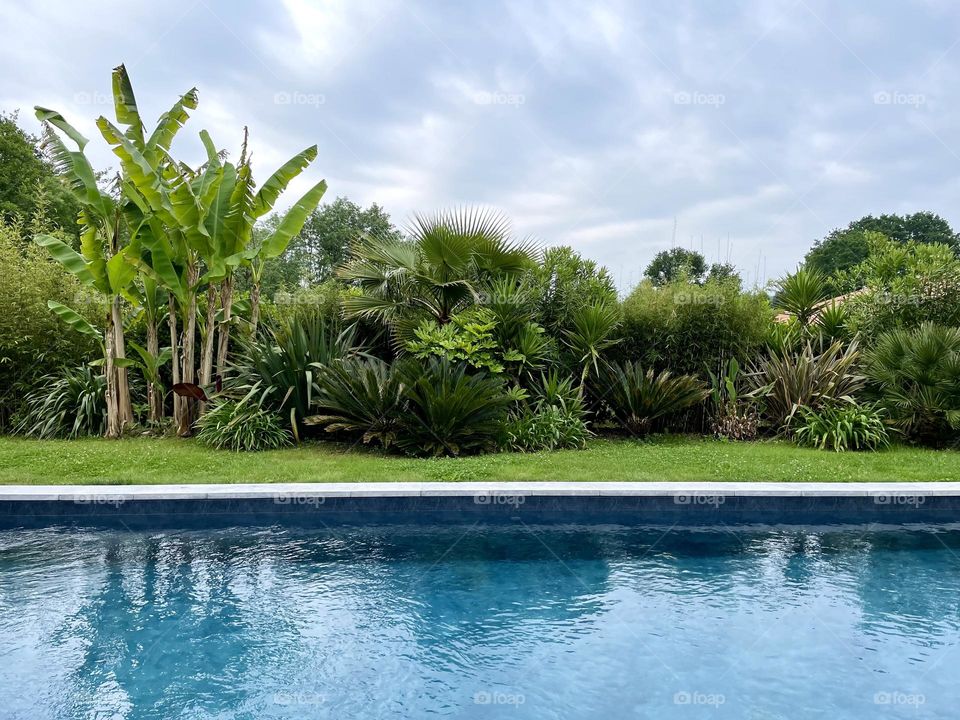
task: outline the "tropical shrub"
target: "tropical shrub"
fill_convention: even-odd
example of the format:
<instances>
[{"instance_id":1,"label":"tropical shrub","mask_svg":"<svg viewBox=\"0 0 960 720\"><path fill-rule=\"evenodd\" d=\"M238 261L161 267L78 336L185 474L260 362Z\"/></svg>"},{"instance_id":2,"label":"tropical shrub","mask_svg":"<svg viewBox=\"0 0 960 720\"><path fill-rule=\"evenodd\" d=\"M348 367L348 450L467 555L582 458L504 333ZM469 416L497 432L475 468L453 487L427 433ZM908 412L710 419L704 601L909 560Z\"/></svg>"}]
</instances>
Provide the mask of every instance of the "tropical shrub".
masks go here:
<instances>
[{"instance_id":1,"label":"tropical shrub","mask_svg":"<svg viewBox=\"0 0 960 720\"><path fill-rule=\"evenodd\" d=\"M690 375L675 375L665 370L656 375L652 368L645 370L640 364L628 361L617 364L606 364L601 372L596 393L603 401L616 421L632 433L639 435L648 433L655 428L654 422L664 423L671 416L700 403L707 397L709 391L699 379Z\"/></svg>"},{"instance_id":2,"label":"tropical shrub","mask_svg":"<svg viewBox=\"0 0 960 720\"><path fill-rule=\"evenodd\" d=\"M392 366L376 358L357 358L334 361L320 369L315 382L314 410L317 414L307 417L305 421L308 425L317 425L329 432L341 432L358 436L365 444L376 440L386 449L393 444L401 427L405 388L399 364Z\"/></svg>"},{"instance_id":3,"label":"tropical shrub","mask_svg":"<svg viewBox=\"0 0 960 720\"><path fill-rule=\"evenodd\" d=\"M203 416L198 420L198 441L209 446L236 451L259 451L278 448L291 444L291 433L283 427L283 422L280 416L258 405L254 398L249 395L239 401L226 398L216 400Z\"/></svg>"},{"instance_id":4,"label":"tropical shrub","mask_svg":"<svg viewBox=\"0 0 960 720\"><path fill-rule=\"evenodd\" d=\"M501 379L484 372L469 372L466 364L434 359L425 363L411 362L402 364L400 372L406 387L407 404L401 418L401 429L397 436L397 446L411 455L461 455L494 449L509 406L516 398L507 392Z\"/></svg>"},{"instance_id":5,"label":"tropical shrub","mask_svg":"<svg viewBox=\"0 0 960 720\"><path fill-rule=\"evenodd\" d=\"M406 350L421 360L433 357L445 359L452 362L464 362L472 367L486 370L492 373L502 373L504 369L502 352L494 335L497 323L492 311L486 308L472 307L452 317L448 323L441 325L433 320L426 320L414 331L415 339L406 342Z\"/></svg>"},{"instance_id":6,"label":"tropical shrub","mask_svg":"<svg viewBox=\"0 0 960 720\"><path fill-rule=\"evenodd\" d=\"M621 323L620 309L615 305L599 303L580 307L573 315L571 328L565 331L564 341L574 359L574 363L580 370L580 387L582 391L592 370L594 375L600 372L599 364L604 353L620 342L619 328Z\"/></svg>"},{"instance_id":7,"label":"tropical shrub","mask_svg":"<svg viewBox=\"0 0 960 720\"><path fill-rule=\"evenodd\" d=\"M65 370L62 375L47 375L37 383L37 388L27 396L15 432L39 438L74 438L84 436L101 435L105 432L107 420L106 407L106 379L100 371L87 366Z\"/></svg>"},{"instance_id":8,"label":"tropical shrub","mask_svg":"<svg viewBox=\"0 0 960 720\"><path fill-rule=\"evenodd\" d=\"M657 288L649 282L640 283L623 302L622 342L615 351L619 359L634 360L642 365L687 374L702 374L705 368L717 368L730 357L735 357L745 365L766 342L770 331L772 315L768 298L762 293L742 292L736 278L722 280L709 280L702 285L680 280Z\"/></svg>"},{"instance_id":9,"label":"tropical shrub","mask_svg":"<svg viewBox=\"0 0 960 720\"><path fill-rule=\"evenodd\" d=\"M504 447L509 450L527 452L548 451L565 448L583 448L590 433L581 414L559 405L544 405L536 408L529 408L508 420L504 427Z\"/></svg>"},{"instance_id":10,"label":"tropical shrub","mask_svg":"<svg viewBox=\"0 0 960 720\"><path fill-rule=\"evenodd\" d=\"M283 325L270 329L266 337L250 341L243 347L232 368L232 375L227 384L227 392L237 399L253 392L260 407L289 419L289 424L295 435L299 435L299 426L307 416L314 414L311 408L314 383L319 369L335 361L362 352L353 345L355 335L352 328L341 329L335 321L318 313L292 315Z\"/></svg>"},{"instance_id":11,"label":"tropical shrub","mask_svg":"<svg viewBox=\"0 0 960 720\"><path fill-rule=\"evenodd\" d=\"M753 366L748 376L751 387L750 395L761 400L763 405L762 417L776 430L790 432L792 422L802 408L817 410L827 404L842 401L852 402L856 393L863 387L865 379L857 370L859 351L856 340L845 347L841 342L834 342L824 349L815 348L813 341L807 341L800 352L785 351L773 352Z\"/></svg>"},{"instance_id":12,"label":"tropical shrub","mask_svg":"<svg viewBox=\"0 0 960 720\"><path fill-rule=\"evenodd\" d=\"M827 276L818 270L811 268L802 267L794 273L781 278L776 284L776 291L773 304L775 308L796 318L802 327L809 325L814 318L816 312L820 305L830 298L830 289Z\"/></svg>"},{"instance_id":13,"label":"tropical shrub","mask_svg":"<svg viewBox=\"0 0 960 720\"><path fill-rule=\"evenodd\" d=\"M839 452L849 450L874 450L888 446L890 442L889 434L883 419L883 412L872 406L853 403L825 403L818 411L806 407L800 408L800 418L794 433L795 440L800 444L821 449L831 449Z\"/></svg>"},{"instance_id":14,"label":"tropical shrub","mask_svg":"<svg viewBox=\"0 0 960 720\"><path fill-rule=\"evenodd\" d=\"M584 259L569 246L549 247L543 254L542 262L530 270L525 277L529 280L530 303L523 306L534 310L534 320L554 336L560 336L572 327L573 319L579 308L585 305L615 305L617 301L616 287L607 269L590 260Z\"/></svg>"},{"instance_id":15,"label":"tropical shrub","mask_svg":"<svg viewBox=\"0 0 960 720\"><path fill-rule=\"evenodd\" d=\"M739 362L734 358L730 358L723 366L719 373L708 370L711 382L710 395L709 423L711 432L717 437L739 440L749 440L756 437L758 428L759 416L753 399L745 396L741 389L742 379Z\"/></svg>"},{"instance_id":16,"label":"tropical shrub","mask_svg":"<svg viewBox=\"0 0 960 720\"><path fill-rule=\"evenodd\" d=\"M918 442L939 445L951 441L960 427L960 329L925 323L912 330L896 329L880 335L875 346L864 353L864 373L869 380L872 392L895 426L908 437Z\"/></svg>"}]
</instances>

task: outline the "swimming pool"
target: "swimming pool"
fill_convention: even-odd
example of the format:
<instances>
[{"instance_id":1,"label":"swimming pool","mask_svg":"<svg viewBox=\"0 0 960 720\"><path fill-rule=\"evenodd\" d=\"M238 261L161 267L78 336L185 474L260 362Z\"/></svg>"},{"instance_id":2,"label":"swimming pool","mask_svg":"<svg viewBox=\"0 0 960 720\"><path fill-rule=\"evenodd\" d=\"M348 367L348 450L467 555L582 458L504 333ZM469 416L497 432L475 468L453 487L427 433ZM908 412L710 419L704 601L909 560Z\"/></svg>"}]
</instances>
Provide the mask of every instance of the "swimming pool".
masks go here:
<instances>
[{"instance_id":1,"label":"swimming pool","mask_svg":"<svg viewBox=\"0 0 960 720\"><path fill-rule=\"evenodd\" d=\"M0 716L7 718L460 718L832 718L956 718L960 694L960 526L920 525L880 529L865 525L821 527L636 527L590 524L519 524L292 527L282 524L183 530L57 527L0 529Z\"/></svg>"}]
</instances>

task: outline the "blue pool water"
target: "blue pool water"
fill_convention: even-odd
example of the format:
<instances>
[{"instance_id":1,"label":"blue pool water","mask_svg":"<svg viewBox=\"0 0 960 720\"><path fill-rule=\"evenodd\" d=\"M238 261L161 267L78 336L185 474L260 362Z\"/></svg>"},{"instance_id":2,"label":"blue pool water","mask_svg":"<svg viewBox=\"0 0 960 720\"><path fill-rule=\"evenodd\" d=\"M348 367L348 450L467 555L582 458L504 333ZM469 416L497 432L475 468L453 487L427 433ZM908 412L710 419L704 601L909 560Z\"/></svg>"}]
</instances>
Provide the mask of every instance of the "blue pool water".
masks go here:
<instances>
[{"instance_id":1,"label":"blue pool water","mask_svg":"<svg viewBox=\"0 0 960 720\"><path fill-rule=\"evenodd\" d=\"M700 718L771 719L958 718L960 707L960 529L935 526L873 531L865 527L679 530L586 526L466 527L391 527L309 530L278 527L149 532L56 528L0 531L0 718L184 718L540 718Z\"/></svg>"}]
</instances>

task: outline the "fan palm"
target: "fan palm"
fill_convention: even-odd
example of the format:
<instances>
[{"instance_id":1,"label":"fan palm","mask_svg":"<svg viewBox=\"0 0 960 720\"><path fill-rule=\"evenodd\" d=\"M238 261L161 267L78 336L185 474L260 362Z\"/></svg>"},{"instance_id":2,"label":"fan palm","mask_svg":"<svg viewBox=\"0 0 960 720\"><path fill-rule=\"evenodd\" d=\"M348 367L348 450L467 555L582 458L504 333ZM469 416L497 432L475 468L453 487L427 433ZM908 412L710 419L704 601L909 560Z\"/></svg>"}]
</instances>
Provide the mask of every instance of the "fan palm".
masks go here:
<instances>
[{"instance_id":1,"label":"fan palm","mask_svg":"<svg viewBox=\"0 0 960 720\"><path fill-rule=\"evenodd\" d=\"M495 212L473 209L457 209L427 217L415 216L405 240L363 236L353 248L350 258L338 271L340 277L358 288L359 292L344 299L344 310L347 317L371 319L390 325L397 340L409 339L414 329L425 319L432 319L441 324L447 323L453 315L478 302L485 287L497 277L516 276L535 263L539 253L533 242L512 240L508 220Z\"/></svg>"}]
</instances>

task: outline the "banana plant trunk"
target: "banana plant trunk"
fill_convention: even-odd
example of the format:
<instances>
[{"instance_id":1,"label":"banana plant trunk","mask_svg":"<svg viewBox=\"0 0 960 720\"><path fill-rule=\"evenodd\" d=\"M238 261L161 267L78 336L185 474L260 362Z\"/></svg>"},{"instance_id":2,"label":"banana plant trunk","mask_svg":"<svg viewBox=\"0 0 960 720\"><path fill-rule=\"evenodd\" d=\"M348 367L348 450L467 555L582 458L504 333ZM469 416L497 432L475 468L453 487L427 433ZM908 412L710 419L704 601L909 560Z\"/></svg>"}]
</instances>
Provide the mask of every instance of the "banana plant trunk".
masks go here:
<instances>
[{"instance_id":1,"label":"banana plant trunk","mask_svg":"<svg viewBox=\"0 0 960 720\"><path fill-rule=\"evenodd\" d=\"M115 368L116 336L114 325L114 317L112 309L107 314L107 325L105 335L105 365L107 420L106 438L119 438L122 432L122 423L120 417L116 367Z\"/></svg>"},{"instance_id":2,"label":"banana plant trunk","mask_svg":"<svg viewBox=\"0 0 960 720\"><path fill-rule=\"evenodd\" d=\"M177 311L176 302L172 292L168 297L168 325L170 334L171 364L172 384L176 385L181 382L180 375L180 360L179 343L177 321ZM173 417L178 423L181 413L181 397L173 392Z\"/></svg>"},{"instance_id":3,"label":"banana plant trunk","mask_svg":"<svg viewBox=\"0 0 960 720\"><path fill-rule=\"evenodd\" d=\"M133 424L133 415L127 368L123 367L115 367L117 394L117 406L121 431L126 427ZM111 313L113 329L115 335L114 354L115 359L125 359L125 342L122 317L119 296L114 296L111 305Z\"/></svg>"},{"instance_id":4,"label":"banana plant trunk","mask_svg":"<svg viewBox=\"0 0 960 720\"><path fill-rule=\"evenodd\" d=\"M260 305L260 296L261 292L259 280L255 280L251 290L251 334L256 339L258 328Z\"/></svg>"},{"instance_id":5,"label":"banana plant trunk","mask_svg":"<svg viewBox=\"0 0 960 720\"><path fill-rule=\"evenodd\" d=\"M148 421L152 424L157 424L162 420L164 412L163 399L156 382L150 380L147 384L148 408ZM156 315L151 313L147 319L146 330L147 351L154 357L159 357L159 342ZM156 372L159 376L159 367Z\"/></svg>"},{"instance_id":6,"label":"banana plant trunk","mask_svg":"<svg viewBox=\"0 0 960 720\"><path fill-rule=\"evenodd\" d=\"M185 309L184 328L182 344L182 353L181 382L190 385L196 384L196 331L197 297L196 285L198 277L198 270L195 262L191 262L187 271L187 304ZM178 436L189 436L192 432L193 424L196 418L196 400L190 397L183 396L181 400L178 421Z\"/></svg>"},{"instance_id":7,"label":"banana plant trunk","mask_svg":"<svg viewBox=\"0 0 960 720\"><path fill-rule=\"evenodd\" d=\"M206 298L207 304L204 331L204 338L203 351L201 360L200 385L206 389L211 385L212 376L216 330L215 326L217 293L215 285L210 283L207 290ZM206 403L200 403L200 415L206 411Z\"/></svg>"},{"instance_id":8,"label":"banana plant trunk","mask_svg":"<svg viewBox=\"0 0 960 720\"><path fill-rule=\"evenodd\" d=\"M217 374L222 379L226 374L232 315L233 289L233 277L225 277L221 284L220 295L223 314L222 322L219 329L217 359Z\"/></svg>"}]
</instances>

